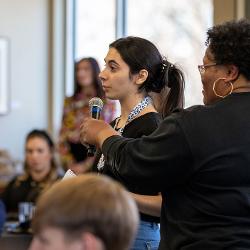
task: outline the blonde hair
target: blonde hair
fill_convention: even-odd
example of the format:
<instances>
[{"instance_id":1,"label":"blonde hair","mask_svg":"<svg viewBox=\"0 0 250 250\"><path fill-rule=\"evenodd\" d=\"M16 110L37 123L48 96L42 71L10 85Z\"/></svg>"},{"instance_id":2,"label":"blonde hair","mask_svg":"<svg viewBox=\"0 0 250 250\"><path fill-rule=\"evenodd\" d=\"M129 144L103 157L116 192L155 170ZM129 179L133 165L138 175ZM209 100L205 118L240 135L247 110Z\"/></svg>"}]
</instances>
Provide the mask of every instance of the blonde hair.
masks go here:
<instances>
[{"instance_id":1,"label":"blonde hair","mask_svg":"<svg viewBox=\"0 0 250 250\"><path fill-rule=\"evenodd\" d=\"M138 213L136 205L129 193L117 182L112 180L108 177L104 176L98 176L94 174L87 174L62 181L55 184L39 198L33 221L33 229L35 234L37 234L47 227L53 227L61 229L64 232L67 239L74 239L80 236L83 232L87 232L91 233L100 239L107 250L127 250L131 245L136 233L138 224Z\"/></svg>"}]
</instances>

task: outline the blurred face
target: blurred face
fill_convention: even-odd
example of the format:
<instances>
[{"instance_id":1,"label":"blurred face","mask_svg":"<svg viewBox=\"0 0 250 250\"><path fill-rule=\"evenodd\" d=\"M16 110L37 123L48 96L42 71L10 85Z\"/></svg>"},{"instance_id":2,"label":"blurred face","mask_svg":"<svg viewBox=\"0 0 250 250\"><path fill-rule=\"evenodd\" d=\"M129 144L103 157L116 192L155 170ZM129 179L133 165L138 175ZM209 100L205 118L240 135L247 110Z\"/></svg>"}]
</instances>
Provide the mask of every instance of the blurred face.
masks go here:
<instances>
[{"instance_id":1,"label":"blurred face","mask_svg":"<svg viewBox=\"0 0 250 250\"><path fill-rule=\"evenodd\" d=\"M82 243L80 240L74 240L70 241L65 238L65 235L63 231L57 228L51 227L47 227L38 235L36 235L33 239L29 250L83 250Z\"/></svg>"},{"instance_id":2,"label":"blurred face","mask_svg":"<svg viewBox=\"0 0 250 250\"><path fill-rule=\"evenodd\" d=\"M133 95L133 94L138 92L138 87L135 81L136 76L130 76L129 74L130 70L128 65L124 61L117 50L114 48L110 48L107 55L104 60L106 64L104 68L99 75L101 79L102 83L103 89L106 95L106 97L115 100L122 100L129 96Z\"/></svg>"},{"instance_id":3,"label":"blurred face","mask_svg":"<svg viewBox=\"0 0 250 250\"><path fill-rule=\"evenodd\" d=\"M30 172L31 171L40 172L49 172L51 163L52 155L52 153L49 146L46 141L42 138L38 137L33 137L28 140L26 144L26 161L29 167Z\"/></svg>"},{"instance_id":4,"label":"blurred face","mask_svg":"<svg viewBox=\"0 0 250 250\"><path fill-rule=\"evenodd\" d=\"M211 104L218 100L219 99L221 99L215 95L213 91L213 86L214 82L220 78L221 78L225 77L225 73L222 65L216 65L216 63L212 54L209 50L209 48L207 48L205 55L203 58L203 62L204 68L203 72L199 72L201 73L201 79L203 87L202 93L203 95L203 100L204 104ZM218 87L219 85L219 81L217 85Z\"/></svg>"},{"instance_id":5,"label":"blurred face","mask_svg":"<svg viewBox=\"0 0 250 250\"><path fill-rule=\"evenodd\" d=\"M77 66L77 71L76 73L78 82L81 87L83 87L90 86L93 82L93 72L91 66L91 64L86 60L79 62Z\"/></svg>"}]
</instances>

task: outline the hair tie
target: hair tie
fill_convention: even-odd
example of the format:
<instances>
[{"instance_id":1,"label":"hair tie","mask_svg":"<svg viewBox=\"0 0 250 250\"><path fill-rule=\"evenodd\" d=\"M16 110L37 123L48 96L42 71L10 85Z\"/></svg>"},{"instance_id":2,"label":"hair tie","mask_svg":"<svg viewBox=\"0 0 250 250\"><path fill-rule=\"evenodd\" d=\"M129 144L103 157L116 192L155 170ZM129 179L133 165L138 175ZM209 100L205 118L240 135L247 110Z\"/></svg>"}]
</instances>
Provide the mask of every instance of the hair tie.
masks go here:
<instances>
[{"instance_id":1,"label":"hair tie","mask_svg":"<svg viewBox=\"0 0 250 250\"><path fill-rule=\"evenodd\" d=\"M165 60L162 62L162 73L166 71L167 69L168 71L170 67L171 69L174 68L174 65L171 63Z\"/></svg>"},{"instance_id":2,"label":"hair tie","mask_svg":"<svg viewBox=\"0 0 250 250\"><path fill-rule=\"evenodd\" d=\"M162 62L162 72L164 72L166 70L167 66L168 65L164 62Z\"/></svg>"}]
</instances>

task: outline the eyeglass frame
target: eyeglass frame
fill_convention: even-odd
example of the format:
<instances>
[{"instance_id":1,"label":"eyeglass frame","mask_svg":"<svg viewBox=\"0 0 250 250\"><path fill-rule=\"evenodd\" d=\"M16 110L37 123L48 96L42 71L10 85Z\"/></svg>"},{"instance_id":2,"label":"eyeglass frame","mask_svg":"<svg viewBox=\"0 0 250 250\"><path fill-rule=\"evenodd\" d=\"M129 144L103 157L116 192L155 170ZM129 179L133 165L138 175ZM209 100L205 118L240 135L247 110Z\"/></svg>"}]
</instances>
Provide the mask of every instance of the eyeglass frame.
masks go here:
<instances>
[{"instance_id":1,"label":"eyeglass frame","mask_svg":"<svg viewBox=\"0 0 250 250\"><path fill-rule=\"evenodd\" d=\"M215 63L209 63L211 64L198 65L198 69L200 73L200 74L204 74L206 69L207 68L212 66L216 66L219 64Z\"/></svg>"}]
</instances>

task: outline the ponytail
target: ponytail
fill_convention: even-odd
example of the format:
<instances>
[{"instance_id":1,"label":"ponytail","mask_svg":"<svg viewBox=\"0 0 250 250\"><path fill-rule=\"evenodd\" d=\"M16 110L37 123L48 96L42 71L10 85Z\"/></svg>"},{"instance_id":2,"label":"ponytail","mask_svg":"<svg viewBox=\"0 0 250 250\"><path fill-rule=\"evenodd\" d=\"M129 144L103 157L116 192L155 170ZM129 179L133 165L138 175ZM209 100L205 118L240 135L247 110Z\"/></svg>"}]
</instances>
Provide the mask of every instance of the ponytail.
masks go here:
<instances>
[{"instance_id":1,"label":"ponytail","mask_svg":"<svg viewBox=\"0 0 250 250\"><path fill-rule=\"evenodd\" d=\"M176 66L170 63L166 60L164 60L163 63L163 72L162 81L164 82L165 86L161 91L160 93L162 102L161 109L162 116L165 117L169 115L174 109L179 108L183 108L184 104L184 87L185 85L184 76L181 70L176 67Z\"/></svg>"}]
</instances>

